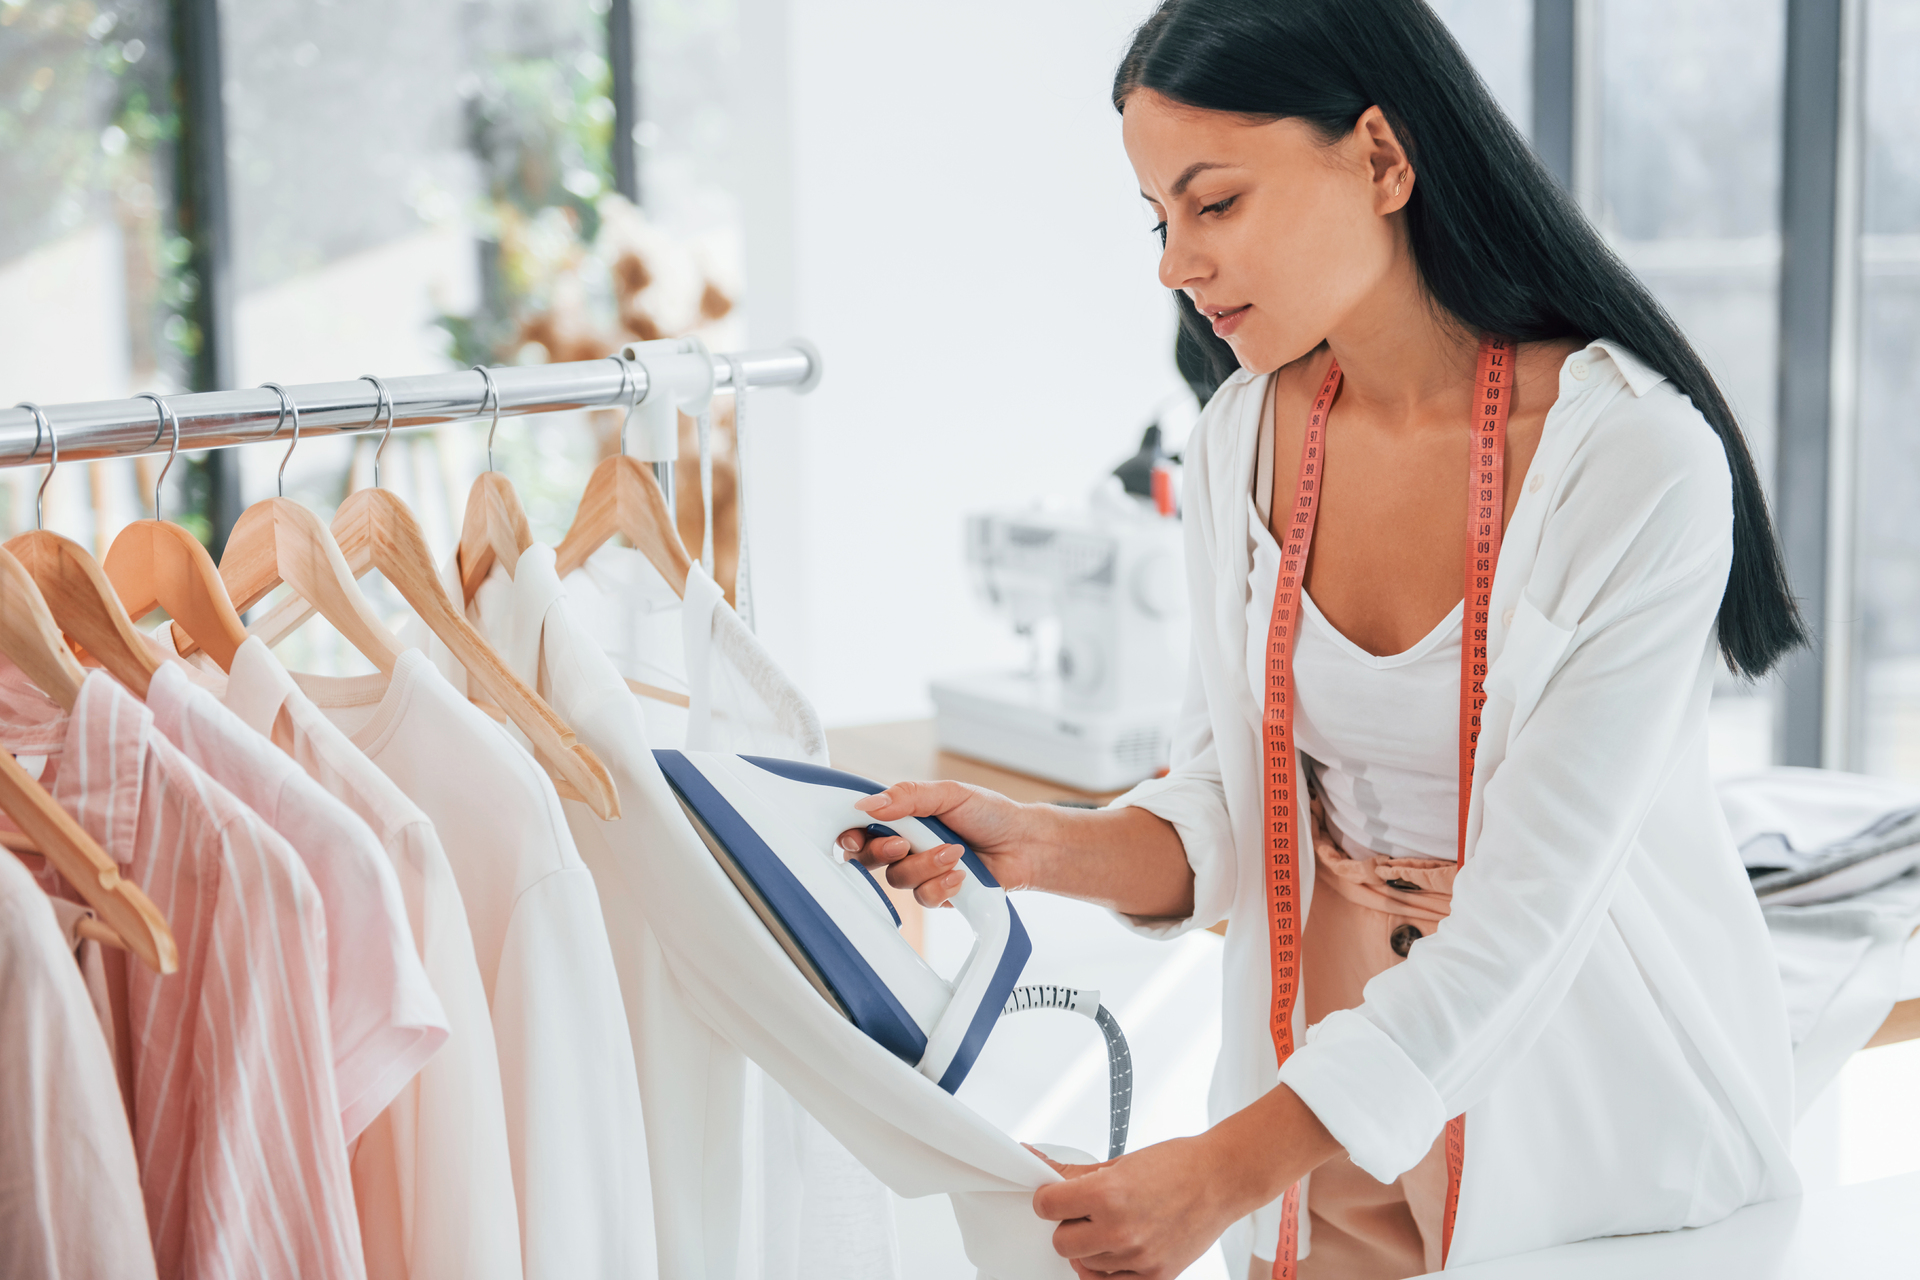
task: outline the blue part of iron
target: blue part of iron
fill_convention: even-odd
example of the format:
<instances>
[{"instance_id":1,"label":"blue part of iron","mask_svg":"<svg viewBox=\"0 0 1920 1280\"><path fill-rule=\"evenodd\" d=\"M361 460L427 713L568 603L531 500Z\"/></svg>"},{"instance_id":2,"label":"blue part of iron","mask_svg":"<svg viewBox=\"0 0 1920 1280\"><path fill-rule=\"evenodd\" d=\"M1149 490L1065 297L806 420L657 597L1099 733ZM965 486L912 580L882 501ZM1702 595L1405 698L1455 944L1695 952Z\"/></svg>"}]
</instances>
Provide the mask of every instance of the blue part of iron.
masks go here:
<instances>
[{"instance_id":1,"label":"blue part of iron","mask_svg":"<svg viewBox=\"0 0 1920 1280\"><path fill-rule=\"evenodd\" d=\"M654 754L670 784L708 837L710 849L717 842L758 894L757 906L772 912L818 977L831 991L842 1012L871 1037L912 1066L925 1053L927 1037L887 987L869 968L817 898L808 891L783 861L683 752L660 750Z\"/></svg>"},{"instance_id":2,"label":"blue part of iron","mask_svg":"<svg viewBox=\"0 0 1920 1280\"><path fill-rule=\"evenodd\" d=\"M899 934L900 918L878 883L859 862L842 860L835 843L842 830L877 828L852 802L885 789L865 778L815 765L766 757L660 750L654 753L663 773L722 868L811 983L856 1027L951 1093L969 1072L1031 954L1031 941L1005 894L983 864L950 829L934 820L908 818L886 824L886 832L907 838L917 851L958 843L968 875L952 902L979 936L971 957L950 982L932 969Z\"/></svg>"},{"instance_id":3,"label":"blue part of iron","mask_svg":"<svg viewBox=\"0 0 1920 1280\"><path fill-rule=\"evenodd\" d=\"M891 899L875 877L861 864L856 861L853 865L859 868L884 904L896 927L901 927L903 922ZM873 823L867 829L869 835L896 835L891 829Z\"/></svg>"}]
</instances>

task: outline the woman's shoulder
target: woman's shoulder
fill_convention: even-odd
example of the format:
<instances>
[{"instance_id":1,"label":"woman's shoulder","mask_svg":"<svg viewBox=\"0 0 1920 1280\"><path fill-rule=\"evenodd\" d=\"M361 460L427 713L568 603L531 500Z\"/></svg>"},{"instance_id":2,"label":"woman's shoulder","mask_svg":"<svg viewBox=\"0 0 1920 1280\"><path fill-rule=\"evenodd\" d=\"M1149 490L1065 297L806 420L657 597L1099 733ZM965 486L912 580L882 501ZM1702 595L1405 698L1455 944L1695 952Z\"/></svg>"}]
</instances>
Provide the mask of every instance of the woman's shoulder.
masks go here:
<instances>
[{"instance_id":1,"label":"woman's shoulder","mask_svg":"<svg viewBox=\"0 0 1920 1280\"><path fill-rule=\"evenodd\" d=\"M1576 479L1595 497L1629 488L1646 494L1665 493L1723 509L1730 500L1731 478L1726 452L1716 432L1690 398L1665 377L1620 344L1602 338L1568 357L1561 377L1576 383L1608 378L1615 385L1568 460L1568 480ZM1604 383L1594 389L1606 393Z\"/></svg>"},{"instance_id":2,"label":"woman's shoulder","mask_svg":"<svg viewBox=\"0 0 1920 1280\"><path fill-rule=\"evenodd\" d=\"M1600 340L1570 355L1561 378L1606 398L1546 477L1552 486L1540 562L1561 564L1571 576L1596 582L1609 572L1602 567L1632 562L1635 578L1650 580L1693 573L1732 554L1732 481L1726 453L1711 425L1683 392L1620 345Z\"/></svg>"}]
</instances>

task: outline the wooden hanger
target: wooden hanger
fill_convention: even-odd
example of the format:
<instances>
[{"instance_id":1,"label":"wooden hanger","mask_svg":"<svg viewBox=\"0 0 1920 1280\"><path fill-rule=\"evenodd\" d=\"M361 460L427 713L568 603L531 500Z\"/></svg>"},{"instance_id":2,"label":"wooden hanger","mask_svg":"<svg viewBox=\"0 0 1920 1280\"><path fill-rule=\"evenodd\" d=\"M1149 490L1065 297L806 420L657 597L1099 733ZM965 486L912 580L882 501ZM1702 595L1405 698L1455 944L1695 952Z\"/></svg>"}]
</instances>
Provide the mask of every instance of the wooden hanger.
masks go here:
<instances>
[{"instance_id":1,"label":"wooden hanger","mask_svg":"<svg viewBox=\"0 0 1920 1280\"><path fill-rule=\"evenodd\" d=\"M619 815L619 797L606 767L589 748L577 742L571 729L520 679L454 603L433 564L430 548L412 512L390 491L369 488L350 495L337 512L333 528L350 563L359 573L377 567L465 669L472 683L524 734L563 795L582 802L607 821Z\"/></svg>"},{"instance_id":2,"label":"wooden hanger","mask_svg":"<svg viewBox=\"0 0 1920 1280\"><path fill-rule=\"evenodd\" d=\"M99 939L125 948L158 974L172 974L178 969L178 948L164 916L138 886L121 876L117 864L68 813L7 753L0 750L0 806L43 856L98 914L114 936L106 937L82 930Z\"/></svg>"},{"instance_id":3,"label":"wooden hanger","mask_svg":"<svg viewBox=\"0 0 1920 1280\"><path fill-rule=\"evenodd\" d=\"M623 453L600 461L592 473L570 528L555 549L557 575L563 578L581 566L597 550L617 533L642 552L676 594L684 597L685 584L693 562L684 545L658 482L643 463Z\"/></svg>"},{"instance_id":4,"label":"wooden hanger","mask_svg":"<svg viewBox=\"0 0 1920 1280\"><path fill-rule=\"evenodd\" d=\"M581 801L607 821L619 815L618 795L608 770L537 694L518 678L452 600L437 571L426 538L411 510L390 491L371 487L351 494L337 511L331 532L350 578L378 569L461 664L480 693L525 735L562 796ZM290 601L265 619L253 632L271 645L300 624L308 614ZM226 574L224 561L221 569L232 590L236 579Z\"/></svg>"},{"instance_id":5,"label":"wooden hanger","mask_svg":"<svg viewBox=\"0 0 1920 1280\"><path fill-rule=\"evenodd\" d=\"M528 520L509 479L493 469L492 444L499 417L498 393L489 369L477 364L472 367L486 378L488 398L493 402L493 418L487 441L488 469L476 478L466 504L458 553L463 602L470 602L496 561L504 565L510 577L516 571L519 555L532 545L533 540ZM375 484L378 488L376 452Z\"/></svg>"},{"instance_id":6,"label":"wooden hanger","mask_svg":"<svg viewBox=\"0 0 1920 1280\"><path fill-rule=\"evenodd\" d=\"M117 864L7 751L0 750L0 805L25 837L16 839L10 832L1 843L15 851L37 853L54 866L101 918L97 927L82 921L81 934L133 952L153 970L164 975L178 970L178 949L163 915L138 886L122 878ZM39 688L71 714L86 674L67 646L31 576L14 556L0 549L0 650Z\"/></svg>"},{"instance_id":7,"label":"wooden hanger","mask_svg":"<svg viewBox=\"0 0 1920 1280\"><path fill-rule=\"evenodd\" d=\"M361 590L331 531L311 511L283 496L284 468L298 442L298 411L287 392L274 384L267 384L281 396L283 414L292 413L294 438L280 466L281 495L252 504L234 525L218 570L236 612L250 608L283 582L297 595L300 620L317 611L384 674L391 674L405 648L377 616ZM189 644L180 649L183 656L198 646Z\"/></svg>"},{"instance_id":8,"label":"wooden hanger","mask_svg":"<svg viewBox=\"0 0 1920 1280\"><path fill-rule=\"evenodd\" d=\"M222 669L230 671L236 650L246 639L246 629L206 548L186 528L161 520L161 486L178 450L179 424L170 407L157 395L141 393L159 408L163 428L171 421L174 447L154 484L154 519L133 522L120 532L107 553L103 567L131 618L136 620L161 607L172 617L176 652L193 641L212 656Z\"/></svg>"},{"instance_id":9,"label":"wooden hanger","mask_svg":"<svg viewBox=\"0 0 1920 1280\"><path fill-rule=\"evenodd\" d=\"M679 536L676 520L656 479L646 466L626 454L626 427L623 421L618 454L600 461L592 472L570 528L555 549L557 575L565 579L613 536L623 535L631 545L642 552L677 595L684 597L685 583L693 562ZM632 389L625 356L616 356L623 366L623 385ZM626 410L630 418L634 408L631 397Z\"/></svg>"},{"instance_id":10,"label":"wooden hanger","mask_svg":"<svg viewBox=\"0 0 1920 1280\"><path fill-rule=\"evenodd\" d=\"M10 659L34 685L69 712L74 708L86 673L64 640L31 576L12 553L0 547L0 653Z\"/></svg>"},{"instance_id":11,"label":"wooden hanger","mask_svg":"<svg viewBox=\"0 0 1920 1280\"><path fill-rule=\"evenodd\" d=\"M518 556L533 544L528 521L510 481L499 472L487 471L476 477L466 505L458 551L463 600L469 602L496 562L505 566L510 577L517 570Z\"/></svg>"},{"instance_id":12,"label":"wooden hanger","mask_svg":"<svg viewBox=\"0 0 1920 1280\"><path fill-rule=\"evenodd\" d=\"M498 421L498 397L489 369L478 364L472 367L487 379L489 397L494 401L494 415L488 438L488 469L475 479L465 511L458 556L464 600L470 602L496 561L504 565L510 577L517 569L518 556L532 545L533 539L527 518L508 477L493 469L492 442ZM625 681L632 692L675 706L690 707L688 695L629 679ZM622 364L623 388L630 386L630 371L624 357L615 357ZM497 719L503 714L488 704L477 704Z\"/></svg>"},{"instance_id":13,"label":"wooden hanger","mask_svg":"<svg viewBox=\"0 0 1920 1280\"><path fill-rule=\"evenodd\" d=\"M248 609L283 582L299 597L302 618L318 612L383 673L390 675L405 648L372 610L331 532L313 513L289 499L274 497L252 504L236 522L220 564L220 574L236 610ZM183 656L198 646L185 646Z\"/></svg>"},{"instance_id":14,"label":"wooden hanger","mask_svg":"<svg viewBox=\"0 0 1920 1280\"><path fill-rule=\"evenodd\" d=\"M159 663L133 625L94 558L76 543L44 529L44 493L58 464L58 440L43 410L28 404L35 414L37 426L45 431L51 446L50 462L36 497L36 522L43 527L16 536L5 544L32 579L55 624L71 640L143 700Z\"/></svg>"},{"instance_id":15,"label":"wooden hanger","mask_svg":"<svg viewBox=\"0 0 1920 1280\"><path fill-rule=\"evenodd\" d=\"M160 661L135 627L99 564L77 543L42 529L21 534L4 544L35 582L55 623L70 640L144 701Z\"/></svg>"}]
</instances>

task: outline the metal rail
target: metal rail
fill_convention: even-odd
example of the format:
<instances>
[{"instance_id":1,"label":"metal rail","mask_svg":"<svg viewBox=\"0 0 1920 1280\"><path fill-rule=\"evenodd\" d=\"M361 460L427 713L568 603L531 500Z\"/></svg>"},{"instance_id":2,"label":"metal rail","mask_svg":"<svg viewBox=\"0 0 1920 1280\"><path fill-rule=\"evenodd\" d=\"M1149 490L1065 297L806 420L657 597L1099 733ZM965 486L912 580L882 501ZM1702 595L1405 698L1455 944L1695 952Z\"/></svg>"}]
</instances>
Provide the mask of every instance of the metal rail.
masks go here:
<instances>
[{"instance_id":1,"label":"metal rail","mask_svg":"<svg viewBox=\"0 0 1920 1280\"><path fill-rule=\"evenodd\" d=\"M605 360L490 369L502 416L627 405L645 398L648 377L641 361ZM63 462L166 453L173 448L173 434L150 399L137 398L43 406ZM181 451L220 448L292 438L278 392L261 388L175 395L165 401L178 420ZM474 418L493 411L485 376L477 370L384 378L393 402L393 429L400 430ZM286 389L299 411L301 440L386 429L388 419L373 382L362 379L290 386ZM821 360L808 343L713 358L715 391L786 386L808 391L817 382ZM53 447L29 408L0 408L0 467L47 463Z\"/></svg>"}]
</instances>

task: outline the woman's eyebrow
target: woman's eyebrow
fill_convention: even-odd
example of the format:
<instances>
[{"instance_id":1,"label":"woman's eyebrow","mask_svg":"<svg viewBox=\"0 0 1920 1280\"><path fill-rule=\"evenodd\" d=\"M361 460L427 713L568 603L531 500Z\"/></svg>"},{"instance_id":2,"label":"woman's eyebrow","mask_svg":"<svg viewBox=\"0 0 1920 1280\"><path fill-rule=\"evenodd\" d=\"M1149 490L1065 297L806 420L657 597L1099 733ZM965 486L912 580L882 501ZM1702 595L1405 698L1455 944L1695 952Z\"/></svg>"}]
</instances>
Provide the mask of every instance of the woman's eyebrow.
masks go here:
<instances>
[{"instance_id":1,"label":"woman's eyebrow","mask_svg":"<svg viewBox=\"0 0 1920 1280\"><path fill-rule=\"evenodd\" d=\"M1195 177L1208 170L1232 168L1236 166L1221 162L1198 161L1186 168L1171 186L1170 196L1177 198L1183 195ZM1153 198L1141 192L1142 199L1153 202Z\"/></svg>"}]
</instances>

